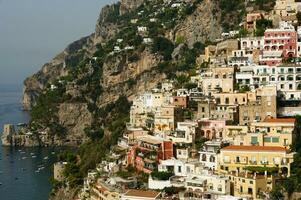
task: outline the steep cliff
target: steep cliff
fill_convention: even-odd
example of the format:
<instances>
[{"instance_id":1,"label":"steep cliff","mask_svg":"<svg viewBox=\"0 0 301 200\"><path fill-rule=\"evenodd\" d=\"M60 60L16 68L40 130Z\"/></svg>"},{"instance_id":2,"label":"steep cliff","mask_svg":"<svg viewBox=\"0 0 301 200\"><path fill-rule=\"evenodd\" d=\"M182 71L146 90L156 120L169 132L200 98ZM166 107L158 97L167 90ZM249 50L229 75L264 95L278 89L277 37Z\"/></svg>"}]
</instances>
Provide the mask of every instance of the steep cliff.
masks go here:
<instances>
[{"instance_id":1,"label":"steep cliff","mask_svg":"<svg viewBox=\"0 0 301 200\"><path fill-rule=\"evenodd\" d=\"M47 130L52 138L52 145L59 145L63 144L74 145L86 141L86 135L97 131L97 127L104 126L106 122L101 119L102 108L113 103L123 95L130 100L136 95L152 88L167 77L176 77L176 71L190 70L199 51L186 49L185 51L179 51L176 45L180 36L184 38L181 45L191 47L197 42L203 42L217 39L221 33L220 16L216 2L208 0L189 0L179 8L173 8L171 4L158 1L130 0L123 0L119 3L104 7L99 16L94 33L71 44L61 53L48 63L44 65L40 71L25 80L22 102L24 109L29 110L33 108L31 125L37 132ZM138 30L138 27L146 26L147 30ZM48 110L48 114L42 114L44 110ZM110 116L110 111L108 110L105 116ZM136 22L132 23L133 18Z\"/></svg>"},{"instance_id":2,"label":"steep cliff","mask_svg":"<svg viewBox=\"0 0 301 200\"><path fill-rule=\"evenodd\" d=\"M202 4L200 4L192 14L186 17L184 21L176 26L175 31L175 37L180 36L184 37L188 45L191 46L198 41L214 41L220 38L222 32L221 21L221 13L217 11L219 11L219 7L218 2L211 0L204 0Z\"/></svg>"}]
</instances>

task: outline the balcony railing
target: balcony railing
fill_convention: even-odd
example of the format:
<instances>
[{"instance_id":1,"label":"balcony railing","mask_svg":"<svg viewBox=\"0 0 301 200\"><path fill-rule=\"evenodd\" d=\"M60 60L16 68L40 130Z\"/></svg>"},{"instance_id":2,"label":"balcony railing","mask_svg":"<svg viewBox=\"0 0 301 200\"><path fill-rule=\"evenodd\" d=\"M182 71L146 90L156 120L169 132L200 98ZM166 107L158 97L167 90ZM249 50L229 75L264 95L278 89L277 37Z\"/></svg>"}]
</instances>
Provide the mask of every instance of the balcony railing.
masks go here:
<instances>
[{"instance_id":1,"label":"balcony railing","mask_svg":"<svg viewBox=\"0 0 301 200\"><path fill-rule=\"evenodd\" d=\"M260 160L261 164L266 165L268 165L269 162L267 161L261 161Z\"/></svg>"}]
</instances>

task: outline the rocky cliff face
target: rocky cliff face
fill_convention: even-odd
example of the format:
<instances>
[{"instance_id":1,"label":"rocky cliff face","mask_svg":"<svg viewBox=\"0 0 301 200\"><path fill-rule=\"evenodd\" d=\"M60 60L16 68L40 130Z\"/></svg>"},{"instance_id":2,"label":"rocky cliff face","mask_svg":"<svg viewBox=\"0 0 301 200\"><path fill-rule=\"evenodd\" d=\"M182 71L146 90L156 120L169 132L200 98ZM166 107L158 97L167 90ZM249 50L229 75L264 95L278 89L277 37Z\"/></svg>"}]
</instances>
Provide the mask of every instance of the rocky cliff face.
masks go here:
<instances>
[{"instance_id":1,"label":"rocky cliff face","mask_svg":"<svg viewBox=\"0 0 301 200\"><path fill-rule=\"evenodd\" d=\"M180 36L184 37L187 44L191 47L195 42L200 41L214 41L220 38L222 32L221 21L221 15L219 11L218 2L211 0L204 0L203 3L198 6L196 10L181 23L175 28L174 33L174 37Z\"/></svg>"},{"instance_id":2,"label":"rocky cliff face","mask_svg":"<svg viewBox=\"0 0 301 200\"><path fill-rule=\"evenodd\" d=\"M120 14L122 15L128 12L132 11L136 9L141 5L143 4L144 0L123 0L121 1L120 10Z\"/></svg>"},{"instance_id":3,"label":"rocky cliff face","mask_svg":"<svg viewBox=\"0 0 301 200\"><path fill-rule=\"evenodd\" d=\"M91 126L92 122L92 116L90 112L88 111L87 104L83 103L64 103L59 106L59 108L58 115L60 124L67 129L67 132L65 140L65 145L75 145L79 144L84 141L85 141L85 136L84 129Z\"/></svg>"}]
</instances>

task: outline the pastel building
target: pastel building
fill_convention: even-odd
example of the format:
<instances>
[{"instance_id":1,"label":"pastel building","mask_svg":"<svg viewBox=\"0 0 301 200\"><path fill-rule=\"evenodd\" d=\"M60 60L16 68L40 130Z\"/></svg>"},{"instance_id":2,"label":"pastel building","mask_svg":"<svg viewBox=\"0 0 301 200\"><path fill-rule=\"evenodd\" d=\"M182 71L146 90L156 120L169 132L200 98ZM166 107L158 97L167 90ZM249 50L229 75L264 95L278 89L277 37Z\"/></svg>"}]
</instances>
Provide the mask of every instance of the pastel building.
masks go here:
<instances>
[{"instance_id":1,"label":"pastel building","mask_svg":"<svg viewBox=\"0 0 301 200\"><path fill-rule=\"evenodd\" d=\"M263 194L269 194L272 190L275 184L275 179L273 176L269 175L261 175L254 173L250 173L244 172L242 173L233 173L229 175L229 177L231 184L231 195L237 197L257 200L261 199L265 199L267 197Z\"/></svg>"},{"instance_id":2,"label":"pastel building","mask_svg":"<svg viewBox=\"0 0 301 200\"><path fill-rule=\"evenodd\" d=\"M245 145L249 145L270 146L277 146L284 147L288 148L292 143L294 137L295 125L295 119L293 118L268 118L261 122L252 123L250 127L250 132L246 138L245 138L247 141Z\"/></svg>"},{"instance_id":3,"label":"pastel building","mask_svg":"<svg viewBox=\"0 0 301 200\"><path fill-rule=\"evenodd\" d=\"M290 172L291 164L293 160L294 153L291 153L287 148L274 146L237 146L234 145L225 147L220 150L219 171L222 173L240 173L244 171L246 166L271 167L278 167L279 173L283 175L290 176Z\"/></svg>"},{"instance_id":4,"label":"pastel building","mask_svg":"<svg viewBox=\"0 0 301 200\"><path fill-rule=\"evenodd\" d=\"M208 174L204 173L200 174L190 174L186 179L186 185L185 183L186 190L186 194L188 198L191 197L194 199L216 199L220 196L225 195L229 195L230 193L230 182L228 177L223 175L218 175L207 173Z\"/></svg>"},{"instance_id":5,"label":"pastel building","mask_svg":"<svg viewBox=\"0 0 301 200\"><path fill-rule=\"evenodd\" d=\"M284 59L293 58L297 57L297 34L293 26L285 25L284 25L277 29L267 29L264 34L264 49L262 57L260 59L260 64L272 66L278 64Z\"/></svg>"},{"instance_id":6,"label":"pastel building","mask_svg":"<svg viewBox=\"0 0 301 200\"><path fill-rule=\"evenodd\" d=\"M188 122L178 122L177 125L177 129L174 131L169 132L166 136L166 139L170 140L175 144L183 144L181 143L187 144L191 144L195 141L196 129L198 127L198 123L196 122L192 122L186 121Z\"/></svg>"},{"instance_id":7,"label":"pastel building","mask_svg":"<svg viewBox=\"0 0 301 200\"><path fill-rule=\"evenodd\" d=\"M228 145L228 143L216 140L212 140L214 141L206 141L203 147L199 152L199 161L204 168L209 170L214 171L218 169L218 158L219 150L224 147Z\"/></svg>"},{"instance_id":8,"label":"pastel building","mask_svg":"<svg viewBox=\"0 0 301 200\"><path fill-rule=\"evenodd\" d=\"M199 125L201 128L201 136L206 137L204 138L211 139L222 138L223 134L223 128L224 128L226 124L225 120L215 120L203 119L199 121Z\"/></svg>"}]
</instances>

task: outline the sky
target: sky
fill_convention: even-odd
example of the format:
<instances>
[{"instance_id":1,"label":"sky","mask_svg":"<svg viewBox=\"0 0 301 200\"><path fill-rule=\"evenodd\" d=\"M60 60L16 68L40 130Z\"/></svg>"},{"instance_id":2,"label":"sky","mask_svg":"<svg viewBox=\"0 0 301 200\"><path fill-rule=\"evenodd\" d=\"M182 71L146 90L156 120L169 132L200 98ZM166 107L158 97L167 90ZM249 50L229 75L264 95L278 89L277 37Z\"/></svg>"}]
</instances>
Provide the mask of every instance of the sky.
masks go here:
<instances>
[{"instance_id":1,"label":"sky","mask_svg":"<svg viewBox=\"0 0 301 200\"><path fill-rule=\"evenodd\" d=\"M41 68L43 64L51 60L56 55L62 51L67 45L74 41L95 31L95 25L101 9L105 5L117 1L115 0L0 0L0 85L21 85L25 78L36 72Z\"/></svg>"}]
</instances>

